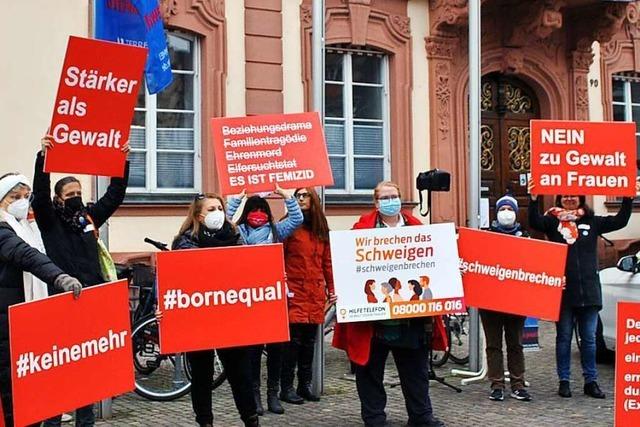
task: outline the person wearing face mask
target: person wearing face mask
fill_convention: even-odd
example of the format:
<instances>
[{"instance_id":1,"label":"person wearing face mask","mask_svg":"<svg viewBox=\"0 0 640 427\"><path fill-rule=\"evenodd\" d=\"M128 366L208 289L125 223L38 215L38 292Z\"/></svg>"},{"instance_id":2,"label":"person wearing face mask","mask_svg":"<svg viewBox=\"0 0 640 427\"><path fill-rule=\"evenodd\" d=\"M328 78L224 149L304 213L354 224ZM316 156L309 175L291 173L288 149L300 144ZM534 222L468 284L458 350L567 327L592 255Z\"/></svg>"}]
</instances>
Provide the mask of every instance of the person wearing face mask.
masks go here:
<instances>
[{"instance_id":1,"label":"person wearing face mask","mask_svg":"<svg viewBox=\"0 0 640 427\"><path fill-rule=\"evenodd\" d=\"M566 285L562 296L559 319L556 323L556 362L559 381L558 395L567 398L572 396L570 382L571 343L573 334L573 324L577 322L581 341L580 352L584 383L583 391L587 396L604 399L605 395L601 390L597 382L598 376L596 365L596 334L598 313L602 308L602 296L598 270L597 240L599 235L624 228L630 219L632 208L632 198L623 197L620 209L616 215L604 216L595 215L591 208L587 205L585 196L565 195L556 196L555 205L542 216L539 212L539 205L534 183L530 180L529 189L531 200L529 207L529 223L531 228L545 233L549 241L567 244L568 248L565 271Z\"/></svg>"},{"instance_id":2,"label":"person wearing face mask","mask_svg":"<svg viewBox=\"0 0 640 427\"><path fill-rule=\"evenodd\" d=\"M336 300L334 292L328 224L322 209L321 200L313 187L295 189L294 196L303 212L304 222L302 226L294 231L292 235L284 240L284 256L287 275L290 340L284 347L280 400L294 404L301 404L305 401L319 401L320 397L313 394L311 388L314 351L318 326L324 323L326 302L333 304ZM293 388L296 366L298 379L297 389Z\"/></svg>"},{"instance_id":3,"label":"person wearing face mask","mask_svg":"<svg viewBox=\"0 0 640 427\"><path fill-rule=\"evenodd\" d=\"M51 195L50 173L44 172L45 151L55 149L52 135L46 135L42 140L42 150L36 155L32 206L37 224L40 230L47 254L58 266L81 282L84 287L96 285L116 279L114 264L107 250L99 239L98 230L106 222L122 203L125 198L130 164L126 164L124 178L113 178L104 196L91 206L85 206L82 199L82 188L78 179L72 176L64 177L55 184L53 199ZM76 426L92 426L96 423L92 404L76 410ZM61 416L51 418L44 423L45 427L60 426ZM128 142L121 149L125 152L129 152ZM56 289L49 288L50 294L59 293Z\"/></svg>"},{"instance_id":4,"label":"person wearing face mask","mask_svg":"<svg viewBox=\"0 0 640 427\"><path fill-rule=\"evenodd\" d=\"M243 241L235 226L225 217L224 199L216 194L202 194L197 196L191 204L188 214L172 244L172 250L223 247L241 245ZM253 392L251 370L250 347L236 347L216 350L227 376L237 409L246 427L258 427L259 423ZM191 399L197 422L201 427L213 426L212 396L214 360L214 349L186 353L192 370Z\"/></svg>"},{"instance_id":5,"label":"person wearing face mask","mask_svg":"<svg viewBox=\"0 0 640 427\"><path fill-rule=\"evenodd\" d=\"M522 342L525 321L525 317L517 315L486 310L479 310L486 339L486 353L488 369L487 375L491 383L491 392L489 399L493 401L503 401L505 385L503 354L502 348L503 336L506 343L507 353L507 363L509 374L512 398L522 401L530 401L532 398L526 389L524 380L525 364ZM496 205L496 219L491 223L490 230L499 233L522 237L530 237L517 221L518 203L515 198L508 194L497 200Z\"/></svg>"},{"instance_id":6,"label":"person wearing face mask","mask_svg":"<svg viewBox=\"0 0 640 427\"><path fill-rule=\"evenodd\" d=\"M304 218L300 207L292 194L284 190L277 185L275 192L283 198L288 213L287 217L277 222L274 219L268 202L262 197L255 195L247 198L241 215L237 222L238 231L246 244L252 245L261 244L278 243L289 237L296 229L302 225ZM267 356L267 405L270 412L277 414L283 414L284 410L278 397L282 364L282 344L278 343L266 344ZM260 384L261 361L264 345L258 345L252 347L252 369L254 394L258 414L263 416L264 412L261 399ZM228 217L232 219L245 197L244 190L239 197L233 197L229 199Z\"/></svg>"},{"instance_id":7,"label":"person wearing face mask","mask_svg":"<svg viewBox=\"0 0 640 427\"><path fill-rule=\"evenodd\" d=\"M67 275L44 254L44 247L26 221L28 215L30 191L29 182L24 176L16 174L6 174L0 178L0 397L3 409L5 426L13 427L10 351L8 317L8 306L46 297L47 284L59 291L73 291L75 297L79 297L82 287L79 281Z\"/></svg>"},{"instance_id":8,"label":"person wearing face mask","mask_svg":"<svg viewBox=\"0 0 640 427\"><path fill-rule=\"evenodd\" d=\"M432 345L438 336L434 335L431 340L432 331L440 331L439 327L434 328L431 317L415 318L368 322L340 323L335 326L333 342L334 347L345 350L349 358L356 366L355 370L357 391L361 402L361 415L366 427L381 427L386 425L386 394L383 383L386 361L391 352L396 365L409 418L407 426L433 427L445 425L440 420L434 417L429 392L428 346ZM389 181L382 181L374 189L375 210L361 216L352 229L387 228L421 225L421 221L408 213L401 211L401 195L399 185ZM384 283L380 286L386 290L385 295L394 288L390 284ZM386 297L385 302L392 298Z\"/></svg>"}]
</instances>

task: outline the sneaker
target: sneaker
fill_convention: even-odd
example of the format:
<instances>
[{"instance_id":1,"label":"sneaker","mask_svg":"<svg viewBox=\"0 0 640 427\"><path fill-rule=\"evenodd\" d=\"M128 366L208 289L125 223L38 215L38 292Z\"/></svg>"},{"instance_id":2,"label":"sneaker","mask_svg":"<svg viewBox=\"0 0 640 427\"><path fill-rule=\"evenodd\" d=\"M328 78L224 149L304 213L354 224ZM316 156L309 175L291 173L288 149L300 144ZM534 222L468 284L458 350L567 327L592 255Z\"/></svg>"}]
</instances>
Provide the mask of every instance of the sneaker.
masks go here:
<instances>
[{"instance_id":1,"label":"sneaker","mask_svg":"<svg viewBox=\"0 0 640 427\"><path fill-rule=\"evenodd\" d=\"M584 386L584 393L589 396L594 398L603 399L605 398L605 394L603 393L599 387L598 383L595 381L591 381L593 382L586 383Z\"/></svg>"},{"instance_id":2,"label":"sneaker","mask_svg":"<svg viewBox=\"0 0 640 427\"><path fill-rule=\"evenodd\" d=\"M571 389L570 386L570 382L567 380L562 380L559 382L559 386L558 393L561 397L568 398L572 397Z\"/></svg>"},{"instance_id":3,"label":"sneaker","mask_svg":"<svg viewBox=\"0 0 640 427\"><path fill-rule=\"evenodd\" d=\"M493 389L489 397L490 400L495 401L503 401L504 399L504 390L502 389Z\"/></svg>"},{"instance_id":4,"label":"sneaker","mask_svg":"<svg viewBox=\"0 0 640 427\"><path fill-rule=\"evenodd\" d=\"M509 395L513 398L517 400L524 401L531 401L532 399L531 395L524 389L519 389L514 391Z\"/></svg>"}]
</instances>

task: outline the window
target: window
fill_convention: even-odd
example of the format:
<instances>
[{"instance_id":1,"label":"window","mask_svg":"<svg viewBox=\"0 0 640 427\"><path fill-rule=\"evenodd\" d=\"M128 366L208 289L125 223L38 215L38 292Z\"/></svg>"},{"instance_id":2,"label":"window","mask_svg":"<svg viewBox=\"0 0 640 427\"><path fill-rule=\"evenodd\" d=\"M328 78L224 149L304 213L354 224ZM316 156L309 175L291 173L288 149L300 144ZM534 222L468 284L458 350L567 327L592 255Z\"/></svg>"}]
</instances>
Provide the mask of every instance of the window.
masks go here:
<instances>
[{"instance_id":1,"label":"window","mask_svg":"<svg viewBox=\"0 0 640 427\"><path fill-rule=\"evenodd\" d=\"M612 95L613 93L613 117L614 121L632 121L636 123L636 138L638 154L640 159L640 75L633 73L618 74L613 76Z\"/></svg>"},{"instance_id":2,"label":"window","mask_svg":"<svg viewBox=\"0 0 640 427\"><path fill-rule=\"evenodd\" d=\"M143 84L139 93L130 135L131 152L130 157L129 200L139 198L143 200L176 199L177 196L199 192L201 177L200 169L199 64L199 56L197 39L183 33L169 32L167 38L173 73L173 83L157 95L150 95Z\"/></svg>"},{"instance_id":3,"label":"window","mask_svg":"<svg viewBox=\"0 0 640 427\"><path fill-rule=\"evenodd\" d=\"M327 48L325 63L325 128L328 151L334 179L334 186L326 188L328 194L370 194L377 183L390 177L389 133L388 115L388 68L387 57L377 52L334 48Z\"/></svg>"}]
</instances>

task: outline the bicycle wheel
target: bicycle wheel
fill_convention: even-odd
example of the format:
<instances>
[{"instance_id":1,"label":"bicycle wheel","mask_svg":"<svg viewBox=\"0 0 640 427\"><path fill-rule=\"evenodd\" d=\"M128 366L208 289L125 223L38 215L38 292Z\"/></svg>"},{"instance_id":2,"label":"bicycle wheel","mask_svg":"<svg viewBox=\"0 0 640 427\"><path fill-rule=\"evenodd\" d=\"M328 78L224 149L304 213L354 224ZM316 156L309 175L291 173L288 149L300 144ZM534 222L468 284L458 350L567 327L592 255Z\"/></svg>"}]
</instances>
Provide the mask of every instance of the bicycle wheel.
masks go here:
<instances>
[{"instance_id":1,"label":"bicycle wheel","mask_svg":"<svg viewBox=\"0 0 640 427\"><path fill-rule=\"evenodd\" d=\"M191 383L187 376L185 367L186 359L183 354L175 354L161 355L159 349L158 325L154 316L150 316L135 324L132 332L134 364L136 368L135 381L135 392L145 398L155 401L170 401L186 395L190 391Z\"/></svg>"},{"instance_id":2,"label":"bicycle wheel","mask_svg":"<svg viewBox=\"0 0 640 427\"><path fill-rule=\"evenodd\" d=\"M335 329L336 319L336 308L334 303L325 311L325 316L323 326L323 331L324 337L330 333Z\"/></svg>"},{"instance_id":3,"label":"bicycle wheel","mask_svg":"<svg viewBox=\"0 0 640 427\"><path fill-rule=\"evenodd\" d=\"M469 325L468 318L468 314L466 312L449 315L448 326L450 330L449 358L455 363L463 365L469 362L469 335L468 331Z\"/></svg>"},{"instance_id":4,"label":"bicycle wheel","mask_svg":"<svg viewBox=\"0 0 640 427\"><path fill-rule=\"evenodd\" d=\"M432 350L431 353L431 364L436 367L440 367L444 365L448 361L450 353L451 337L448 316L444 314L443 320L447 337L447 341L449 344L446 350L442 351Z\"/></svg>"},{"instance_id":5,"label":"bicycle wheel","mask_svg":"<svg viewBox=\"0 0 640 427\"><path fill-rule=\"evenodd\" d=\"M227 377L225 372L221 361L216 351L214 349L214 368L213 381L212 388L215 389L225 382ZM185 367L187 378L191 381L192 377L192 373L190 364L185 356Z\"/></svg>"}]
</instances>

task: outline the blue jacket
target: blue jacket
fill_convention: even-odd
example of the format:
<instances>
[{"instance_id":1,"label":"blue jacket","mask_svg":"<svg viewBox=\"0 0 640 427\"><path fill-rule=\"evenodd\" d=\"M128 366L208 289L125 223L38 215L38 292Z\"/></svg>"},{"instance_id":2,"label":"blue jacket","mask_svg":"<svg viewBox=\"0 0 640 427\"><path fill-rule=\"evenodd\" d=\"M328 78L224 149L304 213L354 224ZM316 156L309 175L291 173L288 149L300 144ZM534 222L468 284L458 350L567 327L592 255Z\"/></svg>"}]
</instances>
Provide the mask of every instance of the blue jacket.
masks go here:
<instances>
[{"instance_id":1,"label":"blue jacket","mask_svg":"<svg viewBox=\"0 0 640 427\"><path fill-rule=\"evenodd\" d=\"M288 212L288 216L280 221L274 224L277 236L274 237L272 233L265 234L266 237L259 242L255 242L251 244L265 244L281 242L292 234L303 222L304 218L301 210L296 200L292 197L284 200ZM254 229L246 224L239 224L238 229L243 241L248 244L251 240L250 235L266 227L270 227L270 224L266 224L260 228ZM233 218L243 200L240 198L231 197L229 200L227 208L227 215L229 219Z\"/></svg>"}]
</instances>

